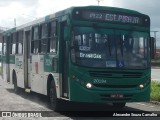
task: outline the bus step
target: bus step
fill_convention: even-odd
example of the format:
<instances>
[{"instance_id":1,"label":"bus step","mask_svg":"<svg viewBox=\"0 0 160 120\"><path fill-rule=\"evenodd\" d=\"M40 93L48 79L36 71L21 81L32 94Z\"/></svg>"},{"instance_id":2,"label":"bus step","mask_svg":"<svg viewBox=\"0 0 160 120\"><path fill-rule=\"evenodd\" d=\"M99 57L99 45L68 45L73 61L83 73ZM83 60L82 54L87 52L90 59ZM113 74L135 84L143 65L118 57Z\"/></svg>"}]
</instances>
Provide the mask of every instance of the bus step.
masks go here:
<instances>
[{"instance_id":1,"label":"bus step","mask_svg":"<svg viewBox=\"0 0 160 120\"><path fill-rule=\"evenodd\" d=\"M31 91L31 89L30 88L26 88L25 91L25 92L30 93Z\"/></svg>"}]
</instances>

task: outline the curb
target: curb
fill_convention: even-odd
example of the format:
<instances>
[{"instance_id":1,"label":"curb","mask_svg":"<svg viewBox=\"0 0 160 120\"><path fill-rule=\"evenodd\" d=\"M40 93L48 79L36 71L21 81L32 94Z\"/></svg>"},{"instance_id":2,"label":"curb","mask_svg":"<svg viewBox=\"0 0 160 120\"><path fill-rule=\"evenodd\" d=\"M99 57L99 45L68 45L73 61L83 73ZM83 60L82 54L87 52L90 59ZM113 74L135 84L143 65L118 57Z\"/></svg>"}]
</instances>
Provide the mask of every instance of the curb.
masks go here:
<instances>
[{"instance_id":1,"label":"curb","mask_svg":"<svg viewBox=\"0 0 160 120\"><path fill-rule=\"evenodd\" d=\"M159 82L160 80L158 79L152 79L151 77L151 81L154 81Z\"/></svg>"},{"instance_id":2,"label":"curb","mask_svg":"<svg viewBox=\"0 0 160 120\"><path fill-rule=\"evenodd\" d=\"M160 67L158 66L151 66L151 69L160 69Z\"/></svg>"},{"instance_id":3,"label":"curb","mask_svg":"<svg viewBox=\"0 0 160 120\"><path fill-rule=\"evenodd\" d=\"M156 105L160 105L160 102L156 101L149 101L151 102L148 102Z\"/></svg>"}]
</instances>

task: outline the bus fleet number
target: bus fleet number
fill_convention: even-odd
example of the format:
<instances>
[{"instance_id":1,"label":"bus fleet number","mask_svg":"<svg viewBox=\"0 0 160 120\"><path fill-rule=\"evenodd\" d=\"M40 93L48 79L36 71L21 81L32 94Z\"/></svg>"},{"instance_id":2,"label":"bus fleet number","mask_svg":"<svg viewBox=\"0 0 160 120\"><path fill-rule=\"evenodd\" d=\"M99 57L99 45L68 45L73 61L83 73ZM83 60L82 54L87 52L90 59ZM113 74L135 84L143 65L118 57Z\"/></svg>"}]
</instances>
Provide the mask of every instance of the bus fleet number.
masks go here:
<instances>
[{"instance_id":1,"label":"bus fleet number","mask_svg":"<svg viewBox=\"0 0 160 120\"><path fill-rule=\"evenodd\" d=\"M94 79L93 83L98 84L102 84L107 83L107 81L103 79Z\"/></svg>"}]
</instances>

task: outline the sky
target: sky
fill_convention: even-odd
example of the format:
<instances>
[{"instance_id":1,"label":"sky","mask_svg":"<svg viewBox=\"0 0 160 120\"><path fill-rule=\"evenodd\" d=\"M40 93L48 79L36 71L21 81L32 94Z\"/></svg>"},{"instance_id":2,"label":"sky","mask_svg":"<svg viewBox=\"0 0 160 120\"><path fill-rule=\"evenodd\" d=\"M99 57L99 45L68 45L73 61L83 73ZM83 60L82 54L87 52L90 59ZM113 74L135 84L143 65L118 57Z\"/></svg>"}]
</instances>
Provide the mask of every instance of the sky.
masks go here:
<instances>
[{"instance_id":1,"label":"sky","mask_svg":"<svg viewBox=\"0 0 160 120\"><path fill-rule=\"evenodd\" d=\"M15 25L18 26L34 20L38 18L40 18L44 16L72 6L83 6L94 5L98 5L98 4L97 0L0 0L0 27L7 28L11 28L15 26ZM160 46L160 4L160 0L99 0L100 2L100 6L107 6L125 8L135 10L142 13L149 15L151 19L151 31L159 31L156 35L157 35L157 45ZM154 36L153 32L151 32L151 36Z\"/></svg>"}]
</instances>

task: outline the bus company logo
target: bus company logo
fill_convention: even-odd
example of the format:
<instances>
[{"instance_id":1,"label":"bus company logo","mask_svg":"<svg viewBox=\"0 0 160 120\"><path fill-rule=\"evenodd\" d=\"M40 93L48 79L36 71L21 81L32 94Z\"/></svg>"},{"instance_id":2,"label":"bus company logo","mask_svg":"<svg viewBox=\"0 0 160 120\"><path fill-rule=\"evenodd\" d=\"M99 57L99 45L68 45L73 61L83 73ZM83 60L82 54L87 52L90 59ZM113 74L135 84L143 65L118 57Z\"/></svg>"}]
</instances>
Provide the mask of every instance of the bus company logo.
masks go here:
<instances>
[{"instance_id":1,"label":"bus company logo","mask_svg":"<svg viewBox=\"0 0 160 120\"><path fill-rule=\"evenodd\" d=\"M45 65L47 66L51 66L52 64L52 59L45 59Z\"/></svg>"}]
</instances>

